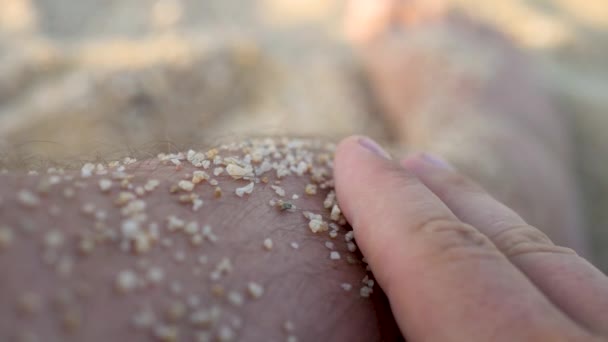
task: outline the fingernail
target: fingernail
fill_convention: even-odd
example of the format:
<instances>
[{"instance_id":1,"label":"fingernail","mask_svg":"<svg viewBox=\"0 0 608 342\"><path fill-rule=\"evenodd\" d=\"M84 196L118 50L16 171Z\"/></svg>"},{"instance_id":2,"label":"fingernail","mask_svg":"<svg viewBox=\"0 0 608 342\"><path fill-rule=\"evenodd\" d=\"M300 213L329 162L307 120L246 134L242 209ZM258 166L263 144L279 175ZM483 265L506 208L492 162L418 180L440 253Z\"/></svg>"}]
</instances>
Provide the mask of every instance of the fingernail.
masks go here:
<instances>
[{"instance_id":1,"label":"fingernail","mask_svg":"<svg viewBox=\"0 0 608 342\"><path fill-rule=\"evenodd\" d=\"M387 159L391 159L391 156L381 147L376 142L369 138L366 137L362 137L358 139L358 143L363 147L375 154L379 156Z\"/></svg>"},{"instance_id":2,"label":"fingernail","mask_svg":"<svg viewBox=\"0 0 608 342\"><path fill-rule=\"evenodd\" d=\"M454 170L454 167L448 162L444 159L427 153L421 153L421 158L427 162L437 167L444 169L450 170Z\"/></svg>"}]
</instances>

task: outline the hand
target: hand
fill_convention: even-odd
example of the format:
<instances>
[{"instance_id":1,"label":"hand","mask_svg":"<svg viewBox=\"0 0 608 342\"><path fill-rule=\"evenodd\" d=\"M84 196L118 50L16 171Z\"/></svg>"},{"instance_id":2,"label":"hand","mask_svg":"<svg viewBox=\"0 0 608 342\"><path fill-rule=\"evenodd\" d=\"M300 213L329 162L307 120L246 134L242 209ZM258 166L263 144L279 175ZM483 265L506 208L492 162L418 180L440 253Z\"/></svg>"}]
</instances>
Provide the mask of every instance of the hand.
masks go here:
<instances>
[{"instance_id":1,"label":"hand","mask_svg":"<svg viewBox=\"0 0 608 342\"><path fill-rule=\"evenodd\" d=\"M400 164L392 161L383 150L367 138L351 137L342 142L337 149L335 164L336 191L344 214L353 227L356 239L378 282L389 298L394 315L407 341L559 341L602 340L608 338L608 277L570 249L554 245L544 233L528 224L513 211L493 198L477 185L456 171L445 162L424 153L407 159Z\"/></svg>"}]
</instances>

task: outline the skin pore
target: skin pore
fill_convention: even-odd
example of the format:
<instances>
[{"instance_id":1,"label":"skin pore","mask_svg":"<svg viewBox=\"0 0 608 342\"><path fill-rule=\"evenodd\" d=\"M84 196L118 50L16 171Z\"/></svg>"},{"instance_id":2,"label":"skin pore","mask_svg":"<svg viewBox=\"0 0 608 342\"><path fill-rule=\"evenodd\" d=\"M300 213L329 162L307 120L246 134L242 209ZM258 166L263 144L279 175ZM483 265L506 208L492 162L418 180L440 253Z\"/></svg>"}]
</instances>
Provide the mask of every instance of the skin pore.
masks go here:
<instances>
[{"instance_id":1,"label":"skin pore","mask_svg":"<svg viewBox=\"0 0 608 342\"><path fill-rule=\"evenodd\" d=\"M49 169L28 175L12 172L1 173L0 268L5 273L0 280L0 302L5 303L0 310L0 339L22 341L88 340L230 341L238 339L284 341L311 340L368 340L393 339L399 335L384 297L368 271L340 212L333 191L332 160L333 144L299 139L254 139L201 152L193 151L141 161L128 159L103 165L86 164L81 170Z\"/></svg>"}]
</instances>

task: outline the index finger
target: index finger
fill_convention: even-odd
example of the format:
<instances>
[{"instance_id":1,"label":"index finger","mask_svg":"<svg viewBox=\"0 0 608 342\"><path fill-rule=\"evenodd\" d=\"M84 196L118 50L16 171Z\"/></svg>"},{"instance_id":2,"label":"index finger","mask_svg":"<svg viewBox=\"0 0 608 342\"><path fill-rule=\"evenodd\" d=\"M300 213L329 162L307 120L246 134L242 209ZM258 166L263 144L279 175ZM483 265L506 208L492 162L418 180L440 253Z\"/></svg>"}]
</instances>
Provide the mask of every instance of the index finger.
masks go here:
<instances>
[{"instance_id":1,"label":"index finger","mask_svg":"<svg viewBox=\"0 0 608 342\"><path fill-rule=\"evenodd\" d=\"M556 340L580 338L585 332L562 313L515 267L498 250L488 238L473 227L462 222L427 188L416 178L391 161L369 151L378 149L368 138L352 137L342 142L337 149L335 160L335 173L336 189L342 211L353 227L357 241L377 280L389 298L393 312L404 334L411 340ZM517 329L511 328L516 321Z\"/></svg>"}]
</instances>

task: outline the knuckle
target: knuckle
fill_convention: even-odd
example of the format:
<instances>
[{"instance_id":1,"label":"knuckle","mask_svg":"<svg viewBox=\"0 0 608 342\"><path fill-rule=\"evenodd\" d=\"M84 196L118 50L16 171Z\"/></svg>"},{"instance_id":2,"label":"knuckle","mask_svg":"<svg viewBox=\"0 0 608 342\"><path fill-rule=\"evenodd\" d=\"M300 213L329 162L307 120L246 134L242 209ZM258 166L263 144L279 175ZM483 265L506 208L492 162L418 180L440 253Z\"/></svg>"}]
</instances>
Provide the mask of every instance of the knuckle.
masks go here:
<instances>
[{"instance_id":1,"label":"knuckle","mask_svg":"<svg viewBox=\"0 0 608 342\"><path fill-rule=\"evenodd\" d=\"M512 257L524 254L535 253L551 253L574 254L575 252L571 249L555 245L548 236L538 229L530 225L524 224L525 225L514 226L507 228L493 236L491 239L500 251L504 253L508 257Z\"/></svg>"},{"instance_id":2,"label":"knuckle","mask_svg":"<svg viewBox=\"0 0 608 342\"><path fill-rule=\"evenodd\" d=\"M441 259L441 261L456 261L460 259L482 258L495 257L500 255L495 247L487 237L472 226L453 219L438 218L434 218L417 224L415 233L422 239L426 240L426 245L429 246L428 251L428 257Z\"/></svg>"}]
</instances>

